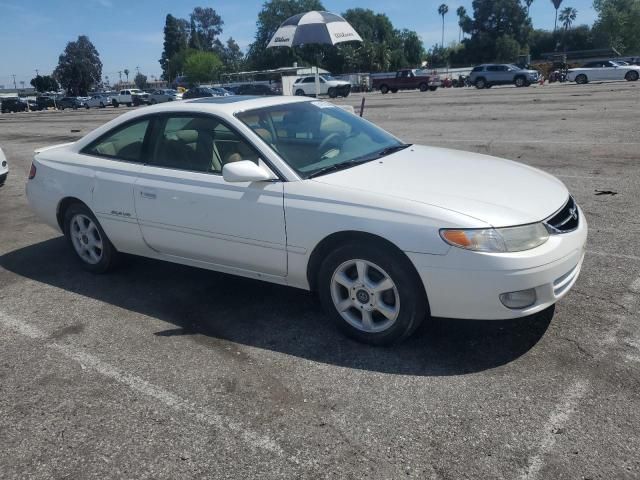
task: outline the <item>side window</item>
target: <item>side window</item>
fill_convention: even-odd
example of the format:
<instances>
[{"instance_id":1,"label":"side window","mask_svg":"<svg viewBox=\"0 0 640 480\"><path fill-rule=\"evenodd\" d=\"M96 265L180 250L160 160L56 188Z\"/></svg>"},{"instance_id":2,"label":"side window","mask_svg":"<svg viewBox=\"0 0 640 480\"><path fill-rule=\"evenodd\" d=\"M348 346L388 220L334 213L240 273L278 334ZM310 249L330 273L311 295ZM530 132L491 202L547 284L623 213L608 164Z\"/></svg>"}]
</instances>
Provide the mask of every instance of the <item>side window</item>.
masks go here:
<instances>
[{"instance_id":1,"label":"side window","mask_svg":"<svg viewBox=\"0 0 640 480\"><path fill-rule=\"evenodd\" d=\"M146 132L149 124L149 119L131 124L116 130L114 133L108 134L84 149L83 153L121 160L136 162L142 161L142 148Z\"/></svg>"},{"instance_id":2,"label":"side window","mask_svg":"<svg viewBox=\"0 0 640 480\"><path fill-rule=\"evenodd\" d=\"M474 67L472 71L474 72L478 72L483 71L483 67L481 66L476 66L478 67Z\"/></svg>"},{"instance_id":3,"label":"side window","mask_svg":"<svg viewBox=\"0 0 640 480\"><path fill-rule=\"evenodd\" d=\"M157 166L206 173L220 174L225 164L242 160L250 160L258 164L258 155L252 147L239 135L217 119L211 117L191 116L178 116L167 118L160 126L156 142L151 157L151 163Z\"/></svg>"},{"instance_id":4,"label":"side window","mask_svg":"<svg viewBox=\"0 0 640 480\"><path fill-rule=\"evenodd\" d=\"M493 71L491 72L498 71L498 66L491 65L493 66L487 66L487 71Z\"/></svg>"}]
</instances>

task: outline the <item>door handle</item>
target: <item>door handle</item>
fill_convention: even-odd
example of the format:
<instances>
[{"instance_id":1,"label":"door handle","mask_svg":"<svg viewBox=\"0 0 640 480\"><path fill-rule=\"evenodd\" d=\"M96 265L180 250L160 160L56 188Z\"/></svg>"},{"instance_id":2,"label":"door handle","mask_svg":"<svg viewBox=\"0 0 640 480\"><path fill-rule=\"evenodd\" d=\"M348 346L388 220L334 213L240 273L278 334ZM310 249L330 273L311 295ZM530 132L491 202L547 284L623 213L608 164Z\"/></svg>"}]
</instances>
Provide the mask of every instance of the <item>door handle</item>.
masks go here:
<instances>
[{"instance_id":1,"label":"door handle","mask_svg":"<svg viewBox=\"0 0 640 480\"><path fill-rule=\"evenodd\" d=\"M151 199L156 199L157 197L155 191L146 190L142 190L141 189L140 194L142 198Z\"/></svg>"}]
</instances>

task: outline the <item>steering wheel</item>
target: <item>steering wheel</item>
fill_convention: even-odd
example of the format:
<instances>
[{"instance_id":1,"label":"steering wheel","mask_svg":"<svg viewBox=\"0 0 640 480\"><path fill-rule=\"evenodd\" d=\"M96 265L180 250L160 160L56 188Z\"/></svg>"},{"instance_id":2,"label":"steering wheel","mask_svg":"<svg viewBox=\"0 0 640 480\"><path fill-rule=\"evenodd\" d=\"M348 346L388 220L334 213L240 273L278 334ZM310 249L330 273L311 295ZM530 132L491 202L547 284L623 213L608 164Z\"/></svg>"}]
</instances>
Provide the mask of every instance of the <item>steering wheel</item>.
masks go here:
<instances>
[{"instance_id":1,"label":"steering wheel","mask_svg":"<svg viewBox=\"0 0 640 480\"><path fill-rule=\"evenodd\" d=\"M339 133L334 132L334 133L329 134L319 145L317 149L318 153L322 156L325 152L326 147L330 144L330 142L343 136Z\"/></svg>"}]
</instances>

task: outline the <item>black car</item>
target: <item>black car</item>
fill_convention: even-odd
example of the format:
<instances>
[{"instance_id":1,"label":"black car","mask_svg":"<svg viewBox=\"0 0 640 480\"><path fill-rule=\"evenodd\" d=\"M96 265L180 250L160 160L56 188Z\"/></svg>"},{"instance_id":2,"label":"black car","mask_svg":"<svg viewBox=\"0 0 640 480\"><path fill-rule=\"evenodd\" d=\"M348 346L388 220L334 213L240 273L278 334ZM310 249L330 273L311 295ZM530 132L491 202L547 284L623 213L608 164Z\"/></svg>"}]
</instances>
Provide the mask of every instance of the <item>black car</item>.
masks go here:
<instances>
[{"instance_id":1,"label":"black car","mask_svg":"<svg viewBox=\"0 0 640 480\"><path fill-rule=\"evenodd\" d=\"M244 84L235 88L234 94L239 95L248 95L267 96L280 95L266 84Z\"/></svg>"},{"instance_id":2,"label":"black car","mask_svg":"<svg viewBox=\"0 0 640 480\"><path fill-rule=\"evenodd\" d=\"M1 101L1 105L0 109L2 113L17 112L29 111L29 107L27 102L17 97L12 97L10 98L3 98Z\"/></svg>"},{"instance_id":3,"label":"black car","mask_svg":"<svg viewBox=\"0 0 640 480\"><path fill-rule=\"evenodd\" d=\"M216 97L221 96L214 90L210 88L204 87L195 87L188 90L184 93L182 98L186 100L187 99L201 98L208 97Z\"/></svg>"},{"instance_id":4,"label":"black car","mask_svg":"<svg viewBox=\"0 0 640 480\"><path fill-rule=\"evenodd\" d=\"M63 97L57 101L57 105L58 109L63 110L67 108L76 109L80 108L84 106L82 102L76 97Z\"/></svg>"}]
</instances>

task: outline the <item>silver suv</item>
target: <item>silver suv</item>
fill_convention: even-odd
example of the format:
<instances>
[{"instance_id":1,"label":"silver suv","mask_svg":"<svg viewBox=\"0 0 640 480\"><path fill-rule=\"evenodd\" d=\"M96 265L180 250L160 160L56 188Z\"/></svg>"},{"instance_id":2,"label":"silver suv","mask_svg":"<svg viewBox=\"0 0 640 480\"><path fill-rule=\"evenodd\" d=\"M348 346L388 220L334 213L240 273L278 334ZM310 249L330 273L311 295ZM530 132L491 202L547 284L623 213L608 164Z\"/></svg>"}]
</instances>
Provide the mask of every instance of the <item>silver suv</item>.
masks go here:
<instances>
[{"instance_id":1,"label":"silver suv","mask_svg":"<svg viewBox=\"0 0 640 480\"><path fill-rule=\"evenodd\" d=\"M494 85L499 85L512 84L518 87L528 86L532 83L539 81L539 72L536 70L530 70L524 69L512 64L485 64L474 67L470 75L470 83L479 89L486 88L490 88Z\"/></svg>"}]
</instances>

